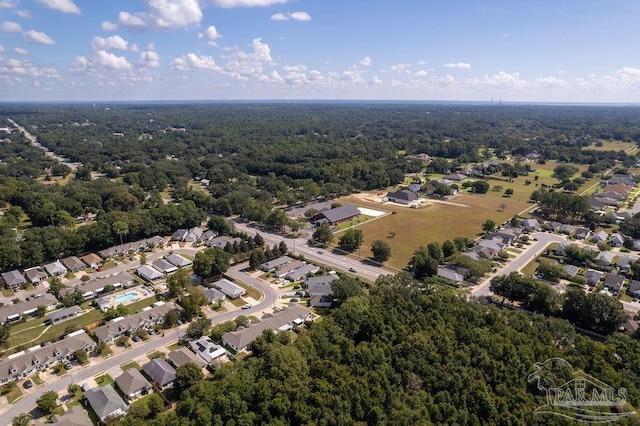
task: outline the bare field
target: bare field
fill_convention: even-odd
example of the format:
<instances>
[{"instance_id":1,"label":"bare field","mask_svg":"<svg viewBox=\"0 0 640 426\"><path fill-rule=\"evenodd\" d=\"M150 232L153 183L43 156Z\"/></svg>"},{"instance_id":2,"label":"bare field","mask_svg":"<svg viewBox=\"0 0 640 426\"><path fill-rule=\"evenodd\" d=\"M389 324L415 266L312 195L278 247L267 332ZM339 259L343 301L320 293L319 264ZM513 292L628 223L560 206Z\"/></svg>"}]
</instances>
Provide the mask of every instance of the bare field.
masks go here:
<instances>
[{"instance_id":1,"label":"bare field","mask_svg":"<svg viewBox=\"0 0 640 426\"><path fill-rule=\"evenodd\" d=\"M369 208L387 210L395 213L378 219L370 220L356 227L364 233L364 242L360 250L361 256L371 256L370 247L373 240L381 239L390 243L392 255L387 264L394 267L403 268L407 265L414 251L419 247L433 241L441 243L445 240L460 237L474 238L481 232L482 224L489 219L502 223L531 205L520 201L482 195L465 194L455 197L451 201L465 206L435 202L429 205L416 209L366 201L366 194L342 197L339 201ZM501 211L501 203L505 203L505 210ZM392 232L396 235L391 238Z\"/></svg>"}]
</instances>

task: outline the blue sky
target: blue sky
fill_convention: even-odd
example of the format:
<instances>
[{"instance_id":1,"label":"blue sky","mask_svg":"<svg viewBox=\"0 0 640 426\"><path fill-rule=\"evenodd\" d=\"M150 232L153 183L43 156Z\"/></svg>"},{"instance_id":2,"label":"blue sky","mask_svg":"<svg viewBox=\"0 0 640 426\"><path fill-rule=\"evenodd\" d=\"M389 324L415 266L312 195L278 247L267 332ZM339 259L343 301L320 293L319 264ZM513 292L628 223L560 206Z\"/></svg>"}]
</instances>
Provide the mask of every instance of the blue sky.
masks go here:
<instances>
[{"instance_id":1,"label":"blue sky","mask_svg":"<svg viewBox=\"0 0 640 426\"><path fill-rule=\"evenodd\" d=\"M0 0L0 101L50 101L292 99L453 100L521 102L640 102L640 1L531 0L507 1L458 0L442 1L407 0Z\"/></svg>"}]
</instances>

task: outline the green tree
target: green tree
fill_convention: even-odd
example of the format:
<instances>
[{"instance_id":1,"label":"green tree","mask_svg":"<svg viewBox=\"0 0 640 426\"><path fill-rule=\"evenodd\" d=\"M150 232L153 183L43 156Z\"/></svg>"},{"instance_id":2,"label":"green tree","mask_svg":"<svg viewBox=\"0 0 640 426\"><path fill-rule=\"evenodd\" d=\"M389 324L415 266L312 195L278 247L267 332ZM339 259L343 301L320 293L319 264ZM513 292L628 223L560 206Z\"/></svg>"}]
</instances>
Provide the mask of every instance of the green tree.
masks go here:
<instances>
[{"instance_id":1,"label":"green tree","mask_svg":"<svg viewBox=\"0 0 640 426\"><path fill-rule=\"evenodd\" d=\"M115 234L119 236L120 240L120 244L123 244L123 235L126 235L130 233L129 227L127 223L123 221L116 221L112 223L112 229Z\"/></svg>"},{"instance_id":2,"label":"green tree","mask_svg":"<svg viewBox=\"0 0 640 426\"><path fill-rule=\"evenodd\" d=\"M374 260L381 263L386 261L390 258L391 252L391 248L389 244L385 241L381 240L375 240L372 244L371 249L373 256Z\"/></svg>"},{"instance_id":3,"label":"green tree","mask_svg":"<svg viewBox=\"0 0 640 426\"><path fill-rule=\"evenodd\" d=\"M327 245L332 241L334 236L330 226L328 223L323 223L316 227L312 235L313 240L318 242L323 245Z\"/></svg>"},{"instance_id":4,"label":"green tree","mask_svg":"<svg viewBox=\"0 0 640 426\"><path fill-rule=\"evenodd\" d=\"M51 277L49 280L49 292L59 299L60 295L60 290L64 288L66 288L59 277Z\"/></svg>"},{"instance_id":5,"label":"green tree","mask_svg":"<svg viewBox=\"0 0 640 426\"><path fill-rule=\"evenodd\" d=\"M42 305L38 305L36 309L36 314L38 318L40 318L44 317L45 314L47 309L46 306Z\"/></svg>"},{"instance_id":6,"label":"green tree","mask_svg":"<svg viewBox=\"0 0 640 426\"><path fill-rule=\"evenodd\" d=\"M495 221L491 220L488 220L484 222L482 226L482 230L486 233L490 233L494 231L496 229L496 225Z\"/></svg>"},{"instance_id":7,"label":"green tree","mask_svg":"<svg viewBox=\"0 0 640 426\"><path fill-rule=\"evenodd\" d=\"M216 231L219 235L231 235L234 231L234 223L223 216L212 215L208 222L208 226L210 230Z\"/></svg>"},{"instance_id":8,"label":"green tree","mask_svg":"<svg viewBox=\"0 0 640 426\"><path fill-rule=\"evenodd\" d=\"M564 269L559 263L550 261L551 260L542 259L539 263L537 268L537 272L541 274L542 278L549 281L558 282L562 278L566 276Z\"/></svg>"},{"instance_id":9,"label":"green tree","mask_svg":"<svg viewBox=\"0 0 640 426\"><path fill-rule=\"evenodd\" d=\"M338 280L334 280L331 284L332 293L333 297L343 302L348 299L352 297L362 296L363 290L362 285L360 281L347 275L342 275Z\"/></svg>"},{"instance_id":10,"label":"green tree","mask_svg":"<svg viewBox=\"0 0 640 426\"><path fill-rule=\"evenodd\" d=\"M167 329L175 327L178 323L179 316L177 312L174 310L170 310L165 316L163 320L163 328Z\"/></svg>"},{"instance_id":11,"label":"green tree","mask_svg":"<svg viewBox=\"0 0 640 426\"><path fill-rule=\"evenodd\" d=\"M363 234L361 230L351 228L347 230L340 236L338 244L339 248L345 251L352 252L359 248L363 241Z\"/></svg>"},{"instance_id":12,"label":"green tree","mask_svg":"<svg viewBox=\"0 0 640 426\"><path fill-rule=\"evenodd\" d=\"M75 358L80 364L85 365L88 361L88 359L87 352L83 350L78 350L74 352L74 356Z\"/></svg>"},{"instance_id":13,"label":"green tree","mask_svg":"<svg viewBox=\"0 0 640 426\"><path fill-rule=\"evenodd\" d=\"M427 244L427 249L429 253L429 256L441 263L443 262L445 256L441 247L437 242L431 242Z\"/></svg>"},{"instance_id":14,"label":"green tree","mask_svg":"<svg viewBox=\"0 0 640 426\"><path fill-rule=\"evenodd\" d=\"M156 417L163 412L165 407L163 399L157 393L153 393L146 398L147 406L149 409L151 414Z\"/></svg>"},{"instance_id":15,"label":"green tree","mask_svg":"<svg viewBox=\"0 0 640 426\"><path fill-rule=\"evenodd\" d=\"M230 265L230 261L231 255L220 248L216 247L216 248L207 249L196 254L193 264L193 271L202 278L205 278L214 275L220 275L227 271Z\"/></svg>"},{"instance_id":16,"label":"green tree","mask_svg":"<svg viewBox=\"0 0 640 426\"><path fill-rule=\"evenodd\" d=\"M458 250L455 244L450 240L445 240L442 245L442 251L445 259L446 259L455 254Z\"/></svg>"},{"instance_id":17,"label":"green tree","mask_svg":"<svg viewBox=\"0 0 640 426\"><path fill-rule=\"evenodd\" d=\"M423 279L435 275L439 266L438 260L431 257L426 246L422 246L414 252L408 266L409 269L417 279Z\"/></svg>"},{"instance_id":18,"label":"green tree","mask_svg":"<svg viewBox=\"0 0 640 426\"><path fill-rule=\"evenodd\" d=\"M205 317L204 318L200 318L190 323L185 333L188 338L193 339L197 339L201 337L208 332L211 326L211 320Z\"/></svg>"},{"instance_id":19,"label":"green tree","mask_svg":"<svg viewBox=\"0 0 640 426\"><path fill-rule=\"evenodd\" d=\"M188 295L183 295L180 300L180 304L182 305L183 309L183 317L189 321L196 315L200 315L202 306L206 305L208 300L202 291L196 287L192 287Z\"/></svg>"},{"instance_id":20,"label":"green tree","mask_svg":"<svg viewBox=\"0 0 640 426\"><path fill-rule=\"evenodd\" d=\"M174 296L178 296L188 287L189 283L189 272L185 269L180 269L166 279L168 289Z\"/></svg>"},{"instance_id":21,"label":"green tree","mask_svg":"<svg viewBox=\"0 0 640 426\"><path fill-rule=\"evenodd\" d=\"M28 413L21 413L13 418L12 421L12 426L29 426L34 418Z\"/></svg>"},{"instance_id":22,"label":"green tree","mask_svg":"<svg viewBox=\"0 0 640 426\"><path fill-rule=\"evenodd\" d=\"M57 406L58 396L56 392L52 391L47 391L38 398L37 402L37 406L43 411L48 414L52 412Z\"/></svg>"},{"instance_id":23,"label":"green tree","mask_svg":"<svg viewBox=\"0 0 640 426\"><path fill-rule=\"evenodd\" d=\"M199 366L192 362L188 362L181 366L176 369L176 373L175 386L178 392L182 392L186 391L197 383L203 379L203 375L202 370Z\"/></svg>"}]
</instances>

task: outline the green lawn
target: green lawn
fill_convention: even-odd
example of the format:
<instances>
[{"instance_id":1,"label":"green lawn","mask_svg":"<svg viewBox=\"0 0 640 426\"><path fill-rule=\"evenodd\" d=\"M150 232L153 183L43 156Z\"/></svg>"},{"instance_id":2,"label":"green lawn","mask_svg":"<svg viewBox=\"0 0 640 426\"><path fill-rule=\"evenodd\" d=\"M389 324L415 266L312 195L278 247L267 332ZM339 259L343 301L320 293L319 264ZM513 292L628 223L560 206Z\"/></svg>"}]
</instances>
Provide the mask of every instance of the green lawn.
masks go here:
<instances>
[{"instance_id":1,"label":"green lawn","mask_svg":"<svg viewBox=\"0 0 640 426\"><path fill-rule=\"evenodd\" d=\"M236 299L229 299L230 302L235 306L241 307L247 303L243 298L238 298Z\"/></svg>"},{"instance_id":2,"label":"green lawn","mask_svg":"<svg viewBox=\"0 0 640 426\"><path fill-rule=\"evenodd\" d=\"M146 355L150 360L158 358L166 358L166 354L164 352L158 351L154 351L150 353L149 353Z\"/></svg>"},{"instance_id":3,"label":"green lawn","mask_svg":"<svg viewBox=\"0 0 640 426\"><path fill-rule=\"evenodd\" d=\"M131 369L133 368L139 370L143 369L142 368L138 363L134 361L130 361L130 362L123 364L120 367L123 371L127 369Z\"/></svg>"},{"instance_id":4,"label":"green lawn","mask_svg":"<svg viewBox=\"0 0 640 426\"><path fill-rule=\"evenodd\" d=\"M3 286L4 287L0 288L0 292L1 292L3 297L11 297L15 295L15 293L14 291Z\"/></svg>"},{"instance_id":5,"label":"green lawn","mask_svg":"<svg viewBox=\"0 0 640 426\"><path fill-rule=\"evenodd\" d=\"M178 342L181 342L179 341L177 342L172 344L168 346L167 347L168 350L171 351L179 349L184 346Z\"/></svg>"},{"instance_id":6,"label":"green lawn","mask_svg":"<svg viewBox=\"0 0 640 426\"><path fill-rule=\"evenodd\" d=\"M39 373L36 373L35 375L31 377L31 379L37 386L41 385L44 383L42 379L40 378Z\"/></svg>"},{"instance_id":7,"label":"green lawn","mask_svg":"<svg viewBox=\"0 0 640 426\"><path fill-rule=\"evenodd\" d=\"M13 403L23 395L22 392L17 384L12 384L14 385L9 385L10 389L10 391L9 392L4 394L4 395L7 399L8 403Z\"/></svg>"},{"instance_id":8,"label":"green lawn","mask_svg":"<svg viewBox=\"0 0 640 426\"><path fill-rule=\"evenodd\" d=\"M127 305L128 310L130 314L133 314L139 312L144 308L150 306L154 303L158 301L155 295L150 297L134 303Z\"/></svg>"},{"instance_id":9,"label":"green lawn","mask_svg":"<svg viewBox=\"0 0 640 426\"><path fill-rule=\"evenodd\" d=\"M115 382L115 381L110 375L106 374L94 378L99 387L102 387L111 384L112 386Z\"/></svg>"},{"instance_id":10,"label":"green lawn","mask_svg":"<svg viewBox=\"0 0 640 426\"><path fill-rule=\"evenodd\" d=\"M251 286L246 285L243 283L236 283L239 285L247 291L247 295L246 296L250 297L256 300L259 300L263 297L262 293L258 291L258 290Z\"/></svg>"}]
</instances>

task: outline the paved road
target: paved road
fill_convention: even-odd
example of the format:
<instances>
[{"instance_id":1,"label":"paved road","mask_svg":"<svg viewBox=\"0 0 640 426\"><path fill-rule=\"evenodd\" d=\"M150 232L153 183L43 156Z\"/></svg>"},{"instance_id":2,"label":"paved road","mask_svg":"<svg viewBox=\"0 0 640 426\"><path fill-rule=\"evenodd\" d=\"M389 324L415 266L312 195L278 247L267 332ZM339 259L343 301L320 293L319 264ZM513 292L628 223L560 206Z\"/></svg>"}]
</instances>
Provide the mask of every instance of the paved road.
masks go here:
<instances>
[{"instance_id":1,"label":"paved road","mask_svg":"<svg viewBox=\"0 0 640 426\"><path fill-rule=\"evenodd\" d=\"M81 382L127 362L137 357L142 356L158 348L167 346L182 336L188 325L186 324L178 328L165 332L163 336L157 336L146 342L134 343L130 349L84 368L74 367L68 375L62 377L54 382L45 384L32 393L28 393L19 401L9 406L7 410L2 413L4 407L0 407L0 418L9 425L12 418L21 413L32 411L37 404L39 396L48 391L63 392L69 384ZM266 309L273 307L278 297L278 292L269 285L242 272L248 265L241 264L229 269L230 276L254 287L264 294L262 301L249 309L223 312L212 317L212 323L217 324L231 320L240 315L247 315L256 314Z\"/></svg>"},{"instance_id":2,"label":"paved road","mask_svg":"<svg viewBox=\"0 0 640 426\"><path fill-rule=\"evenodd\" d=\"M17 124L16 122L9 118L6 119L13 125L21 132L22 132L32 145L44 151L46 156L52 158L65 165L69 167L74 173L78 168L82 166L82 163L72 162L65 158L58 155L39 143L36 137L31 134L23 127Z\"/></svg>"}]
</instances>

